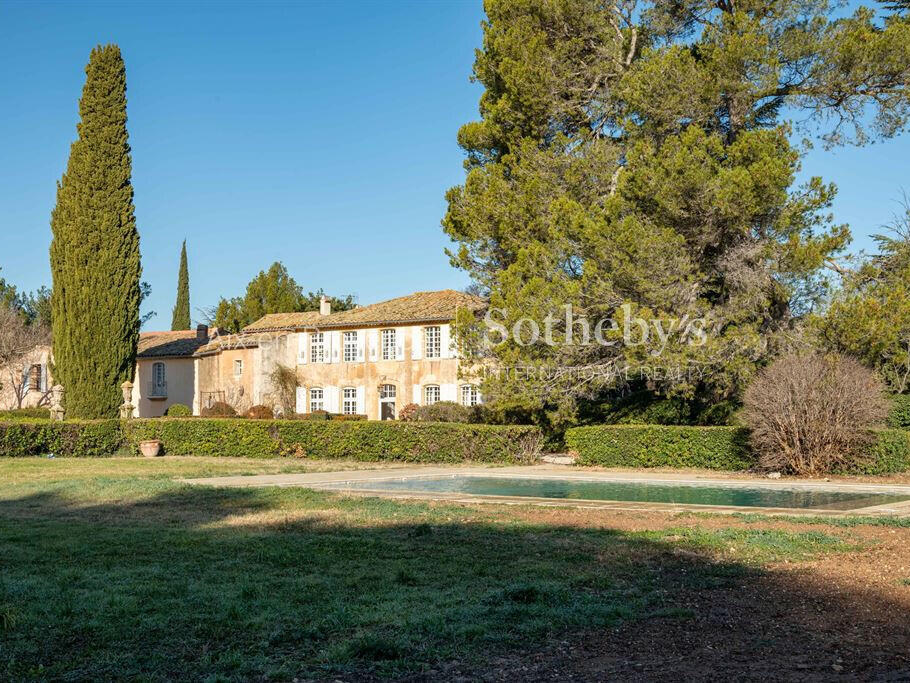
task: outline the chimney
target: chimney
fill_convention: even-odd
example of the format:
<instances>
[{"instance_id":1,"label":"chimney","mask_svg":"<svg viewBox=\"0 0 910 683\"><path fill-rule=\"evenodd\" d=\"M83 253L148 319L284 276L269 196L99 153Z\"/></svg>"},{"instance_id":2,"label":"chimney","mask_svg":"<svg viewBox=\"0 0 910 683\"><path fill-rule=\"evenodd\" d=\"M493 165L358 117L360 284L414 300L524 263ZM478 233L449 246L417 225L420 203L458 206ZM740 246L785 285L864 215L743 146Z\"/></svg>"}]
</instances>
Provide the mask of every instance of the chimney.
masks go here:
<instances>
[{"instance_id":1,"label":"chimney","mask_svg":"<svg viewBox=\"0 0 910 683\"><path fill-rule=\"evenodd\" d=\"M198 324L196 331L196 336L197 340L208 340L208 326L204 324Z\"/></svg>"},{"instance_id":2,"label":"chimney","mask_svg":"<svg viewBox=\"0 0 910 683\"><path fill-rule=\"evenodd\" d=\"M327 297L323 295L320 300L320 315L326 316L331 314L331 304Z\"/></svg>"}]
</instances>

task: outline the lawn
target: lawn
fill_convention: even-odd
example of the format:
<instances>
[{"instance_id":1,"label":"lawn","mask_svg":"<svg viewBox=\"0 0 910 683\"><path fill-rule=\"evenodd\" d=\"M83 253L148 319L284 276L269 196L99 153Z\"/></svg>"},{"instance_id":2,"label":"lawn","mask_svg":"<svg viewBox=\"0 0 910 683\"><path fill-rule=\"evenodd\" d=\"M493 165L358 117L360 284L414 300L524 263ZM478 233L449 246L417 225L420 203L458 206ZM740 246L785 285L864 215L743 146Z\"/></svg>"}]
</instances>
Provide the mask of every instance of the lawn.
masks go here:
<instances>
[{"instance_id":1,"label":"lawn","mask_svg":"<svg viewBox=\"0 0 910 683\"><path fill-rule=\"evenodd\" d=\"M756 520L705 523L701 518L635 515L619 520L600 511L544 510L527 507L465 506L346 497L301 489L196 489L176 481L176 477L323 469L354 465L300 461L176 458L150 460L125 458L89 460L0 459L0 679L94 680L113 678L219 680L424 676L455 677L456 672L491 672L503 658L524 656L567 634L590 634L655 619L686 622L700 610L680 603L680 596L717 594L755 584L770 567L854 554L869 544L851 529Z\"/></svg>"}]
</instances>

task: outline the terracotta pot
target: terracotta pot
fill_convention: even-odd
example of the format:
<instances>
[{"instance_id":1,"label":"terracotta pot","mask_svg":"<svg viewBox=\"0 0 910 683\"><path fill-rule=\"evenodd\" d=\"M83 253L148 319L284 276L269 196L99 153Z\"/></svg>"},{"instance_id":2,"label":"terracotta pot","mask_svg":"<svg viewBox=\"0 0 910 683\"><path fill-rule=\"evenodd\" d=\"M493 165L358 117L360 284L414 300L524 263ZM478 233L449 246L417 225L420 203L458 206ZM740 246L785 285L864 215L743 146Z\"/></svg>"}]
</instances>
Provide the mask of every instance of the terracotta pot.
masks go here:
<instances>
[{"instance_id":1,"label":"terracotta pot","mask_svg":"<svg viewBox=\"0 0 910 683\"><path fill-rule=\"evenodd\" d=\"M146 457L157 457L160 453L161 441L156 439L154 440L139 441L139 448L142 455Z\"/></svg>"}]
</instances>

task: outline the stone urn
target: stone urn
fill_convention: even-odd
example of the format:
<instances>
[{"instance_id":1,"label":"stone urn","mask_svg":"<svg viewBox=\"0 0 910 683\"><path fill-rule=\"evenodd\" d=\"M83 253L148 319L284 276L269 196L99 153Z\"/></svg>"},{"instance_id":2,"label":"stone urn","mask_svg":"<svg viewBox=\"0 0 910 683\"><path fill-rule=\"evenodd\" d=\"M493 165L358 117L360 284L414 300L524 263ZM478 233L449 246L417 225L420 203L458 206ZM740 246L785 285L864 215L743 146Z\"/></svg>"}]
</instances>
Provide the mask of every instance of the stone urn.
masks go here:
<instances>
[{"instance_id":1,"label":"stone urn","mask_svg":"<svg viewBox=\"0 0 910 683\"><path fill-rule=\"evenodd\" d=\"M139 450L144 457L155 457L160 454L161 446L161 441L157 439L150 440L144 440L139 442Z\"/></svg>"}]
</instances>

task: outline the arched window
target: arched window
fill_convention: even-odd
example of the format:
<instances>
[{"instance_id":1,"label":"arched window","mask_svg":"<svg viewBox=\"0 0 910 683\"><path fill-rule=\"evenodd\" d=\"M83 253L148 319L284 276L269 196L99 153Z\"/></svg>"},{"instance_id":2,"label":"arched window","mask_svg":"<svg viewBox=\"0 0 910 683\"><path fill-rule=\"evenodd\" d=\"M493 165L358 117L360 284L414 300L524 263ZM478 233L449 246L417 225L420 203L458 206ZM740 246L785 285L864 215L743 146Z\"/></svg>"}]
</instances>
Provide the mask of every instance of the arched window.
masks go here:
<instances>
[{"instance_id":1,"label":"arched window","mask_svg":"<svg viewBox=\"0 0 910 683\"><path fill-rule=\"evenodd\" d=\"M167 396L166 388L167 386L166 377L166 367L164 362L155 362L152 366L152 379L150 396Z\"/></svg>"},{"instance_id":2,"label":"arched window","mask_svg":"<svg viewBox=\"0 0 910 683\"><path fill-rule=\"evenodd\" d=\"M324 396L323 389L319 387L312 387L309 392L310 398L310 412L322 411L324 408Z\"/></svg>"}]
</instances>

